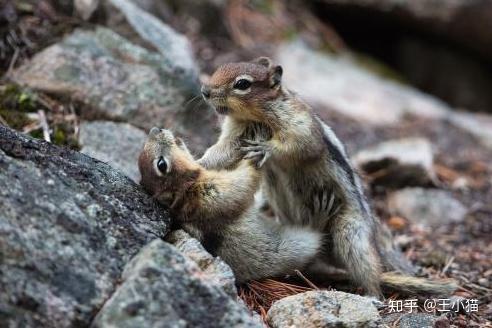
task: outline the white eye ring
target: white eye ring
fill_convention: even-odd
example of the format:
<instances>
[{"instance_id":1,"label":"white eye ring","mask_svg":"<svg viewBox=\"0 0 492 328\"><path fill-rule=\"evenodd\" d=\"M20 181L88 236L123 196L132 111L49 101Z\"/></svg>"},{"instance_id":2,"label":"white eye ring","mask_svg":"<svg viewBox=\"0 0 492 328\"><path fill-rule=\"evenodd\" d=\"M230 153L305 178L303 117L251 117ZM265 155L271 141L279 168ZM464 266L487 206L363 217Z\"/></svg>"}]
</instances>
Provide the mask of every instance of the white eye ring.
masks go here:
<instances>
[{"instance_id":1,"label":"white eye ring","mask_svg":"<svg viewBox=\"0 0 492 328\"><path fill-rule=\"evenodd\" d=\"M164 174L159 167L159 163L161 159L164 160L164 161L166 165L166 174L170 172L171 170L171 164L169 160L165 157L162 156L157 158L153 161L153 167L156 174L161 177L165 175Z\"/></svg>"},{"instance_id":2,"label":"white eye ring","mask_svg":"<svg viewBox=\"0 0 492 328\"><path fill-rule=\"evenodd\" d=\"M243 80L248 80L251 84L254 80L252 76L245 74L237 76L233 83L233 92L237 94L243 95L248 93L251 91L251 87L249 87L246 89L242 90L235 88L234 87L234 86L238 81Z\"/></svg>"}]
</instances>

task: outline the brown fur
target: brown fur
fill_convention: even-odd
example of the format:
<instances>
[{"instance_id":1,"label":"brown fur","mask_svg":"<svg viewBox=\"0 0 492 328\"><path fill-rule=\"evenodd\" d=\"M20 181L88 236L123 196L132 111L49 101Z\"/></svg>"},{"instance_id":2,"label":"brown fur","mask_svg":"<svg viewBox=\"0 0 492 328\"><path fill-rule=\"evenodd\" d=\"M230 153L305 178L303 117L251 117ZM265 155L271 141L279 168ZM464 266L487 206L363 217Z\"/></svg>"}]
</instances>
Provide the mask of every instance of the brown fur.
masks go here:
<instances>
[{"instance_id":1,"label":"brown fur","mask_svg":"<svg viewBox=\"0 0 492 328\"><path fill-rule=\"evenodd\" d=\"M201 216L207 230L212 230L216 227L214 220L223 220L219 224L237 219L253 203L253 197L259 183L259 174L253 167L242 169L247 171L248 177L240 180L243 186L238 186L237 193L242 193L236 197L231 193L226 201L222 199L213 200L218 190L230 188L230 180L235 180L234 172L227 172L219 173L215 171L207 171L196 163L187 151L179 147L180 142L176 143L164 144L169 151L163 152L157 141L149 137L153 142L148 142L139 157L138 163L142 178L141 185L159 201L169 206L173 216L179 218L182 223L187 223L191 217ZM163 154L167 154L172 168L171 172L163 177L159 176L153 167L155 159Z\"/></svg>"},{"instance_id":2,"label":"brown fur","mask_svg":"<svg viewBox=\"0 0 492 328\"><path fill-rule=\"evenodd\" d=\"M139 167L142 177L141 183L145 189L163 204L169 207L173 217L180 226L202 242L204 246L211 254L220 256L233 270L238 282L292 273L296 269L301 269L314 259L321 246L321 235L308 229L284 227L271 220L265 220L258 211L254 203L254 195L258 188L260 177L259 173L250 161L243 161L234 170L224 171L206 170L195 162L182 141L174 137L170 131L153 128L139 158ZM161 158L168 163L166 172L162 173L154 164Z\"/></svg>"},{"instance_id":3,"label":"brown fur","mask_svg":"<svg viewBox=\"0 0 492 328\"><path fill-rule=\"evenodd\" d=\"M212 76L208 84L203 87L210 91L210 97L213 103L216 108L223 108L221 112L225 112L239 120L263 122L265 118L264 114L263 105L265 102L274 100L279 96L280 88L271 88L273 82L270 78L272 75L274 68L256 63L233 63L221 66ZM233 93L233 86L235 78L242 74L251 76L253 79L251 89L252 90L245 95Z\"/></svg>"},{"instance_id":4,"label":"brown fur","mask_svg":"<svg viewBox=\"0 0 492 328\"><path fill-rule=\"evenodd\" d=\"M369 294L380 295L381 274L383 270L398 270L405 273L411 272L411 267L398 250L392 245L391 236L385 234L378 219L374 217L364 197L360 181L351 166L343 146L330 128L318 119L309 106L292 93L280 86L281 68L272 64L269 59L261 58L251 63L236 63L222 66L213 75L209 84L204 86L204 93L215 108L227 108L218 112L227 114L219 141L206 152L199 162L209 168L232 167L240 157L238 153L255 160L262 167L264 192L275 213L282 222L312 227L327 234L327 245L324 249L326 263L337 264L346 269L354 281L364 287ZM270 131L271 138L253 138L249 141L242 140L243 131L260 123L266 125ZM234 88L234 82L246 74L253 80L249 90L240 91ZM419 284L422 280L401 276L402 287L408 280ZM444 289L435 288L438 293Z\"/></svg>"}]
</instances>

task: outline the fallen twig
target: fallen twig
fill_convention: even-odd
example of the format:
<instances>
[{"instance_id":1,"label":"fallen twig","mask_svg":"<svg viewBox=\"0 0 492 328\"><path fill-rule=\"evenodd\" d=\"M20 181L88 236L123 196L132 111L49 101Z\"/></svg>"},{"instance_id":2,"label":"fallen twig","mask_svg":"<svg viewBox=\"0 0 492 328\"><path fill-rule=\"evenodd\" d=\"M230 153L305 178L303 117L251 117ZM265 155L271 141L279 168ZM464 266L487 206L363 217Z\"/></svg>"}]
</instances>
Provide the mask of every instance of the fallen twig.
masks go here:
<instances>
[{"instance_id":1,"label":"fallen twig","mask_svg":"<svg viewBox=\"0 0 492 328\"><path fill-rule=\"evenodd\" d=\"M0 115L0 123L5 126L9 127L9 125L4 118Z\"/></svg>"},{"instance_id":2,"label":"fallen twig","mask_svg":"<svg viewBox=\"0 0 492 328\"><path fill-rule=\"evenodd\" d=\"M38 110L39 119L43 132L43 137L45 141L50 142L51 142L50 134L49 132L49 128L44 110Z\"/></svg>"},{"instance_id":3,"label":"fallen twig","mask_svg":"<svg viewBox=\"0 0 492 328\"><path fill-rule=\"evenodd\" d=\"M451 257L447 262L443 269L442 268L441 274L444 275L449 268L450 266L454 261L455 257L453 256L451 256Z\"/></svg>"},{"instance_id":4,"label":"fallen twig","mask_svg":"<svg viewBox=\"0 0 492 328\"><path fill-rule=\"evenodd\" d=\"M295 270L295 273L302 279L312 288L316 290L319 290L319 288L313 283L302 274L299 270Z\"/></svg>"},{"instance_id":5,"label":"fallen twig","mask_svg":"<svg viewBox=\"0 0 492 328\"><path fill-rule=\"evenodd\" d=\"M7 76L11 74L13 70L18 59L20 53L20 49L17 47L16 46L14 53L10 62L9 65L7 72Z\"/></svg>"}]
</instances>

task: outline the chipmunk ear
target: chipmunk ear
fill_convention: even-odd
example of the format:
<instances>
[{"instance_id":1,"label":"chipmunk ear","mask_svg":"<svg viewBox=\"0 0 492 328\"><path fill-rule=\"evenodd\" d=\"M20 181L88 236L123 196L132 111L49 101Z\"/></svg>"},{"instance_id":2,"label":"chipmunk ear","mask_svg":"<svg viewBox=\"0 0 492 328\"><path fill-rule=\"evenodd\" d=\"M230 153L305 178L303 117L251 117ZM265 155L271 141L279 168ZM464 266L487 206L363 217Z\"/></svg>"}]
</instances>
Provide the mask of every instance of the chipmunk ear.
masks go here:
<instances>
[{"instance_id":1,"label":"chipmunk ear","mask_svg":"<svg viewBox=\"0 0 492 328\"><path fill-rule=\"evenodd\" d=\"M278 65L274 67L273 67L270 74L270 84L271 88L273 88L279 85L280 85L283 72L282 66Z\"/></svg>"},{"instance_id":2,"label":"chipmunk ear","mask_svg":"<svg viewBox=\"0 0 492 328\"><path fill-rule=\"evenodd\" d=\"M270 58L266 57L262 56L264 57L259 57L253 60L252 62L266 67L266 68L270 68L272 66L272 62Z\"/></svg>"}]
</instances>

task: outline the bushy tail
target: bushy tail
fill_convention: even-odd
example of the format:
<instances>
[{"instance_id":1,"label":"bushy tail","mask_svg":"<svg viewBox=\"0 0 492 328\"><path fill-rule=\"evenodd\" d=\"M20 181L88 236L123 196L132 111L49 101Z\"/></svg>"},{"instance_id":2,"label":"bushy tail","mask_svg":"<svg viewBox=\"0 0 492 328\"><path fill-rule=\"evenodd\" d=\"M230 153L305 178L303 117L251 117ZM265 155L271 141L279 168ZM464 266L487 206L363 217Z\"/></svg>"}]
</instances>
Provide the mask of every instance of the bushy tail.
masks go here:
<instances>
[{"instance_id":1,"label":"bushy tail","mask_svg":"<svg viewBox=\"0 0 492 328\"><path fill-rule=\"evenodd\" d=\"M299 261L304 262L304 265L313 260L320 250L322 245L322 234L305 228L297 227L282 227L280 234L281 243L278 249L278 256L286 262L291 262L297 266Z\"/></svg>"},{"instance_id":2,"label":"bushy tail","mask_svg":"<svg viewBox=\"0 0 492 328\"><path fill-rule=\"evenodd\" d=\"M435 281L429 279L410 276L392 272L386 272L381 275L381 287L393 290L403 292L406 294L427 294L447 296L452 294L458 287L457 283L452 279L446 279Z\"/></svg>"},{"instance_id":3,"label":"bushy tail","mask_svg":"<svg viewBox=\"0 0 492 328\"><path fill-rule=\"evenodd\" d=\"M251 215L250 217L233 225L228 226L218 253L232 268L239 283L269 277L277 277L294 273L295 268L301 270L314 260L322 247L322 234L303 228L282 226L271 220L263 220Z\"/></svg>"}]
</instances>

